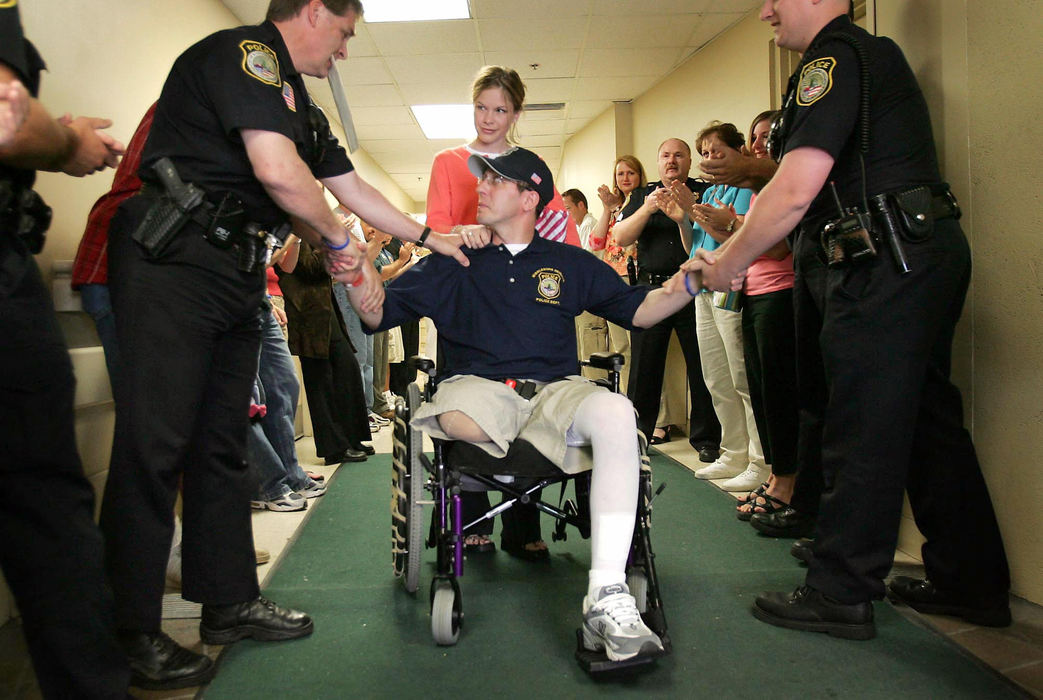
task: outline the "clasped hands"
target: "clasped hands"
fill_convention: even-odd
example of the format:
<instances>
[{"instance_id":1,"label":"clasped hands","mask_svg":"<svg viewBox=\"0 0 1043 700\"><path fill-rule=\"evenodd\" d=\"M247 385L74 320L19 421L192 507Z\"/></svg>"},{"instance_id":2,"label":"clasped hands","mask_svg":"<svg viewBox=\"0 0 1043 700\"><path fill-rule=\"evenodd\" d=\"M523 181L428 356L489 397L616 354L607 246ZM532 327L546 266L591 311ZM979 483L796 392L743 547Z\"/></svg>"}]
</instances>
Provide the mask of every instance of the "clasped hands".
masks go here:
<instances>
[{"instance_id":1,"label":"clasped hands","mask_svg":"<svg viewBox=\"0 0 1043 700\"><path fill-rule=\"evenodd\" d=\"M688 293L702 289L725 292L730 291L740 291L744 284L747 270L742 269L732 273L726 264L718 264L721 256L716 252L700 248L693 253L693 257L681 265L678 272L662 286L668 294L684 291ZM694 275L694 283L690 276L686 286L685 275Z\"/></svg>"}]
</instances>

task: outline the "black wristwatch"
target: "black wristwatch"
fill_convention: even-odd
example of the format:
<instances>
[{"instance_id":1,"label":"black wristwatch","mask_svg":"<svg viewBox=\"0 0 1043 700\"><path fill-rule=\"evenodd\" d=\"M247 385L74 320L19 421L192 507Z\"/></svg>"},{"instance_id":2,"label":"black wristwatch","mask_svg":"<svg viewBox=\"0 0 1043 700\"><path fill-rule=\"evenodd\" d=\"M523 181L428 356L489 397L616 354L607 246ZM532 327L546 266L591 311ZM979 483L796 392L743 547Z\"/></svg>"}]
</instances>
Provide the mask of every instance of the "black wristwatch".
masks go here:
<instances>
[{"instance_id":1,"label":"black wristwatch","mask_svg":"<svg viewBox=\"0 0 1043 700\"><path fill-rule=\"evenodd\" d=\"M417 240L416 245L420 247L424 247L426 240L432 231L432 230L429 226L425 226L423 231Z\"/></svg>"}]
</instances>

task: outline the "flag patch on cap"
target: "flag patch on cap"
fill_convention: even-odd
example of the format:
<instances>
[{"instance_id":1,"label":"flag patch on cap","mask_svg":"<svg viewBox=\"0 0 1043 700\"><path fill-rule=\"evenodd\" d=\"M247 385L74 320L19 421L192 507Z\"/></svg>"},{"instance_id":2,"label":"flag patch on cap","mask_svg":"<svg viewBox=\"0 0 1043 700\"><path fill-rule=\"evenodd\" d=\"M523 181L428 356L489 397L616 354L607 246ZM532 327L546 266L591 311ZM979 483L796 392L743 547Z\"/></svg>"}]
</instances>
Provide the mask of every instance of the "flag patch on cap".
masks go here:
<instances>
[{"instance_id":1,"label":"flag patch on cap","mask_svg":"<svg viewBox=\"0 0 1043 700\"><path fill-rule=\"evenodd\" d=\"M531 176L531 180L537 184L538 185L542 183L542 178L537 174L532 172Z\"/></svg>"}]
</instances>

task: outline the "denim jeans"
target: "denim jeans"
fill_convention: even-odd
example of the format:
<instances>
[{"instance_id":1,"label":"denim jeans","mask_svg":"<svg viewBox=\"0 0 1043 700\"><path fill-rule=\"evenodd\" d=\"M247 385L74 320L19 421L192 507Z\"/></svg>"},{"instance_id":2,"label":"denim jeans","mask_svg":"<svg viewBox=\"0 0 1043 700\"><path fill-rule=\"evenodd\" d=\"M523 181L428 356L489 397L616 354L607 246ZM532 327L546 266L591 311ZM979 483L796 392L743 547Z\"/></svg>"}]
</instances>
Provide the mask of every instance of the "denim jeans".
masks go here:
<instances>
[{"instance_id":1,"label":"denim jeans","mask_svg":"<svg viewBox=\"0 0 1043 700\"><path fill-rule=\"evenodd\" d=\"M103 284L85 284L80 287L81 302L83 308L92 318L102 345L113 396L116 396L116 384L118 380L119 350L116 332L115 318L112 308L109 287Z\"/></svg>"},{"instance_id":2,"label":"denim jeans","mask_svg":"<svg viewBox=\"0 0 1043 700\"><path fill-rule=\"evenodd\" d=\"M298 463L295 447L294 415L299 396L300 387L286 340L274 315L268 312L263 319L258 377L264 391L267 410L264 418L258 423L253 424L248 439L248 459L260 478L259 493L261 500L272 500L284 494L287 488L297 490L304 487L309 479Z\"/></svg>"},{"instance_id":3,"label":"denim jeans","mask_svg":"<svg viewBox=\"0 0 1043 700\"><path fill-rule=\"evenodd\" d=\"M344 284L334 284L334 295L338 303L347 332L348 337L355 351L356 359L361 370L367 409L372 412L374 401L373 383L374 361L374 341L373 336L364 333L361 320L351 305Z\"/></svg>"}]
</instances>

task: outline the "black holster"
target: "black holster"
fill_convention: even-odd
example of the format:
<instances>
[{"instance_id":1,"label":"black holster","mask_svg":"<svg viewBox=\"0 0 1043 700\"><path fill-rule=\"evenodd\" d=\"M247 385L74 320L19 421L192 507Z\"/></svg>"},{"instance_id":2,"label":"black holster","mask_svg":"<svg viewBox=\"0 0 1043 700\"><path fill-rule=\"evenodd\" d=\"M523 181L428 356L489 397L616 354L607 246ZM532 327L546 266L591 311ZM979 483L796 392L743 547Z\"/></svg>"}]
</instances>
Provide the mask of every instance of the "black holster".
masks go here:
<instances>
[{"instance_id":1,"label":"black holster","mask_svg":"<svg viewBox=\"0 0 1043 700\"><path fill-rule=\"evenodd\" d=\"M153 169L162 187L162 191L154 200L137 227L131 234L131 238L141 246L149 257L159 257L204 201L204 191L190 183L185 183L181 180L173 163L169 158L163 157L153 165Z\"/></svg>"},{"instance_id":2,"label":"black holster","mask_svg":"<svg viewBox=\"0 0 1043 700\"><path fill-rule=\"evenodd\" d=\"M46 234L52 219L52 210L34 190L16 184L8 180L0 180L0 230L12 233L22 241L31 254L35 255L41 252L46 240Z\"/></svg>"}]
</instances>

